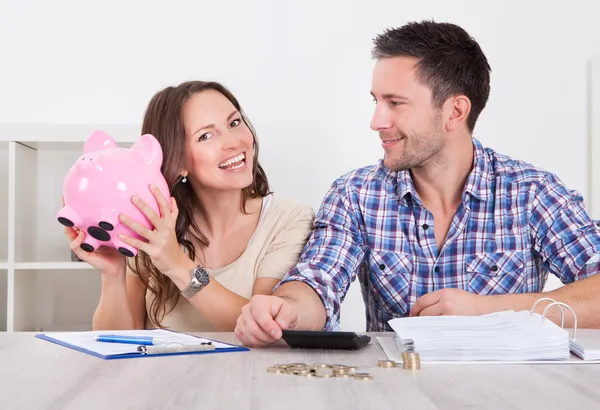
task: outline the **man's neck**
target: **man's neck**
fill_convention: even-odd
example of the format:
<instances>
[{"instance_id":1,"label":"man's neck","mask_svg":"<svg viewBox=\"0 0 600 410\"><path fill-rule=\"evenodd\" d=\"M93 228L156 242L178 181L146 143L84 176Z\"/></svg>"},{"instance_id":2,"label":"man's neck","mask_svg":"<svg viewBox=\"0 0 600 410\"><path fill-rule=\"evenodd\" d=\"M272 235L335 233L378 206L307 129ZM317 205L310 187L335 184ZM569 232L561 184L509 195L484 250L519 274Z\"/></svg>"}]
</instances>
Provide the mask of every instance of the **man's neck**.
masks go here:
<instances>
[{"instance_id":1,"label":"man's neck","mask_svg":"<svg viewBox=\"0 0 600 410\"><path fill-rule=\"evenodd\" d=\"M411 169L411 175L416 189L423 204L428 208L441 209L444 213L455 212L460 203L464 186L473 166L474 150L471 135L456 136L446 145L441 153L435 157L430 159L426 164Z\"/></svg>"}]
</instances>

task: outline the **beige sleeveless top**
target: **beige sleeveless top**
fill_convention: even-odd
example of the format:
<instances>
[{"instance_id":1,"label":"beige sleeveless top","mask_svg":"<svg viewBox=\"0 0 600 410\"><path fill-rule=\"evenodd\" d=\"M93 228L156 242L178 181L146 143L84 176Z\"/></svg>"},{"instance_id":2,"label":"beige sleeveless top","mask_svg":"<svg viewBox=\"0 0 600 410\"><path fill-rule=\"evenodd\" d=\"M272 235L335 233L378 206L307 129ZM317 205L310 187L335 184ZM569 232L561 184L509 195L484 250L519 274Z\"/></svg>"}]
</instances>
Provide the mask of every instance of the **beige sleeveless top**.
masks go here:
<instances>
[{"instance_id":1,"label":"beige sleeveless top","mask_svg":"<svg viewBox=\"0 0 600 410\"><path fill-rule=\"evenodd\" d=\"M211 280L216 280L227 289L247 299L252 297L253 287L257 278L265 277L282 279L286 274L297 262L313 226L314 212L310 206L289 198L284 198L271 194L264 198L260 217L255 231L242 255L230 264L218 269L206 269L211 276ZM179 295L175 308L166 314L161 324L166 328L182 332L208 332L216 330L187 299ZM153 296L150 291L146 292L147 328L156 327L149 319L149 309Z\"/></svg>"}]
</instances>

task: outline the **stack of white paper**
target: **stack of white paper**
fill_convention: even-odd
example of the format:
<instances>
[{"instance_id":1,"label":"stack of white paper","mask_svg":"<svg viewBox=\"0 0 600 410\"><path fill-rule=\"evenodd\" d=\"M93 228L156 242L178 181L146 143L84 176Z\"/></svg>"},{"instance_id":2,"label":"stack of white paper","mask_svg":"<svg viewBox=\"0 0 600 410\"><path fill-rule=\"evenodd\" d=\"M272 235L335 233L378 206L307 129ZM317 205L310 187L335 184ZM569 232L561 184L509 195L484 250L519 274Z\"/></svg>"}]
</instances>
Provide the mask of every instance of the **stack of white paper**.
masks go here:
<instances>
[{"instance_id":1,"label":"stack of white paper","mask_svg":"<svg viewBox=\"0 0 600 410\"><path fill-rule=\"evenodd\" d=\"M600 360L600 329L577 329L576 338L571 340L571 351L584 360L596 361Z\"/></svg>"},{"instance_id":2,"label":"stack of white paper","mask_svg":"<svg viewBox=\"0 0 600 410\"><path fill-rule=\"evenodd\" d=\"M391 319L389 323L398 336L398 341L404 345L412 342L422 361L516 361L539 360L562 360L570 357L569 333L548 319L543 319L540 315L526 311L504 311L481 316L454 316L414 317Z\"/></svg>"}]
</instances>

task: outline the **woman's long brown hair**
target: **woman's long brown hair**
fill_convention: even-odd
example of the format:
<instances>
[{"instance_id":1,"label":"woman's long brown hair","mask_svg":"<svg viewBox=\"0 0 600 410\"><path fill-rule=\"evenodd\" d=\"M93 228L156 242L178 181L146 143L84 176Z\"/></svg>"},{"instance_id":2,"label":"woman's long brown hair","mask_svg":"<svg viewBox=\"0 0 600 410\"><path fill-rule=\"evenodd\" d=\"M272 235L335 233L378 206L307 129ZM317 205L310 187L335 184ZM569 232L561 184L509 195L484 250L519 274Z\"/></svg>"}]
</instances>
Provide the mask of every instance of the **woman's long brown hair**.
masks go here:
<instances>
[{"instance_id":1,"label":"woman's long brown hair","mask_svg":"<svg viewBox=\"0 0 600 410\"><path fill-rule=\"evenodd\" d=\"M177 203L179 211L176 223L176 236L179 244L183 246L192 260L196 258L195 242L205 247L209 245L209 241L201 231L194 217L194 208L199 205L191 184L181 182L181 172L185 158L186 136L182 116L183 106L191 96L202 91L211 90L218 91L228 99L240 113L244 122L252 134L254 143L253 180L251 185L243 189L241 206L244 213L246 201L250 198L263 197L269 194L269 184L265 173L258 161L258 143L255 131L242 109L238 101L228 89L219 83L215 82L189 81L174 87L168 87L160 91L153 96L146 110L142 127L142 134L151 134L157 138L163 150L163 162L161 170L171 192ZM137 273L143 283L154 296L149 309L149 317L155 326L164 327L160 324L165 315L175 307L179 293L175 284L155 267L147 254L141 251L135 258L135 267L129 267Z\"/></svg>"}]
</instances>

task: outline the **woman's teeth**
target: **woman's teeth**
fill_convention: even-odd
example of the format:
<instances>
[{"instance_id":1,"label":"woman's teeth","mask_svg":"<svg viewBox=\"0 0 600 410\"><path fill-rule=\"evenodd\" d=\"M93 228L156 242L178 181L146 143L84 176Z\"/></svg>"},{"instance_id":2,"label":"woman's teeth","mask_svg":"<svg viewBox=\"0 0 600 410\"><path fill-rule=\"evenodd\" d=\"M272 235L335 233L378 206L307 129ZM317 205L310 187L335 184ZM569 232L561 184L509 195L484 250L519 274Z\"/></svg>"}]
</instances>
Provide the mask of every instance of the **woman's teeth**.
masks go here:
<instances>
[{"instance_id":1,"label":"woman's teeth","mask_svg":"<svg viewBox=\"0 0 600 410\"><path fill-rule=\"evenodd\" d=\"M234 170L239 169L244 166L245 162L245 155L246 154L242 153L218 165L219 168L223 169Z\"/></svg>"}]
</instances>

